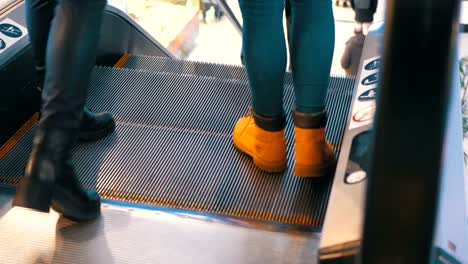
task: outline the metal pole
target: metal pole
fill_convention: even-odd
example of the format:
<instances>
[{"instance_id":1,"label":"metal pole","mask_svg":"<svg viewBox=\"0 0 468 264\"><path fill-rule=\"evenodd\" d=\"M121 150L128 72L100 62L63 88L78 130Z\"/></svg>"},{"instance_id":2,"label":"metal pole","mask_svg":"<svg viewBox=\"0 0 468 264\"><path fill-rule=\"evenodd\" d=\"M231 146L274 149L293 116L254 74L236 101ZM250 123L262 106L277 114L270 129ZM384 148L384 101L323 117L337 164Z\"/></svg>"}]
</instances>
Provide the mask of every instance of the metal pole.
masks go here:
<instances>
[{"instance_id":1,"label":"metal pole","mask_svg":"<svg viewBox=\"0 0 468 264\"><path fill-rule=\"evenodd\" d=\"M363 263L429 263L433 239L438 200L443 139L446 125L451 73L458 22L459 0L388 0L386 9L384 58L383 63L381 85L374 128L374 155L370 170L366 200L366 211L361 259Z\"/></svg>"}]
</instances>

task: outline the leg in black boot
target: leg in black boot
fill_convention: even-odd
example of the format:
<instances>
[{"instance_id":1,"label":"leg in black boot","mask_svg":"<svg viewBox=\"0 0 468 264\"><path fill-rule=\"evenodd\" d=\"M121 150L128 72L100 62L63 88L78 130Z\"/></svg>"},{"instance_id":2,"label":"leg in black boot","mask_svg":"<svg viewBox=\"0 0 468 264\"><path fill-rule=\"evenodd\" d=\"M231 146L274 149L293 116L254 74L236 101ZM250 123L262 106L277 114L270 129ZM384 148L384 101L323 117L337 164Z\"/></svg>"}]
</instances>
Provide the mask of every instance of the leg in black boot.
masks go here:
<instances>
[{"instance_id":1,"label":"leg in black boot","mask_svg":"<svg viewBox=\"0 0 468 264\"><path fill-rule=\"evenodd\" d=\"M89 78L93 64L103 10L106 4L106 0L59 0L48 40L46 62L46 74L42 96L42 114L38 127L31 156L25 174L18 187L13 205L44 211L47 211L51 204L54 208L65 216L78 221L91 220L99 215L100 207L99 195L94 191L86 192L81 186L75 174L71 160L71 150L78 136L78 132L81 125ZM31 0L27 3L30 13L34 12L33 1L36 5L38 1ZM36 45L32 38L32 46Z\"/></svg>"},{"instance_id":2,"label":"leg in black boot","mask_svg":"<svg viewBox=\"0 0 468 264\"><path fill-rule=\"evenodd\" d=\"M49 33L54 15L54 11L58 1L44 0L31 0L26 2L27 24L31 40L35 67L35 77L34 84L39 92L42 92L42 88L44 84L45 69L45 58ZM83 118L78 136L78 141L95 141L105 137L114 131L115 127L115 123L111 114L106 112L102 113L94 113L85 107L83 113ZM38 104L40 108L40 102Z\"/></svg>"},{"instance_id":3,"label":"leg in black boot","mask_svg":"<svg viewBox=\"0 0 468 264\"><path fill-rule=\"evenodd\" d=\"M88 142L100 140L100 139L104 138L110 134L115 130L115 122L112 115L110 113L106 112L95 113L86 107L84 107L83 113L83 117L81 123L78 136L78 141ZM42 93L42 89L44 81L45 67L36 67L35 78L35 86L38 93ZM40 107L40 100L38 103L38 107Z\"/></svg>"},{"instance_id":4,"label":"leg in black boot","mask_svg":"<svg viewBox=\"0 0 468 264\"><path fill-rule=\"evenodd\" d=\"M81 123L78 136L78 141L88 142L92 141L96 141L106 137L110 134L115 130L115 122L112 115L110 113L106 112L95 113L86 107L84 107L83 113L83 117ZM42 93L42 89L44 81L45 67L36 67L35 80L35 85L37 89L38 93ZM38 104L40 108L40 101Z\"/></svg>"},{"instance_id":5,"label":"leg in black boot","mask_svg":"<svg viewBox=\"0 0 468 264\"><path fill-rule=\"evenodd\" d=\"M85 107L83 113L83 117L81 122L80 129L78 136L78 141L95 141L103 138L112 133L115 129L115 123L113 118L111 114L106 112L98 113L93 113L92 111Z\"/></svg>"},{"instance_id":6,"label":"leg in black boot","mask_svg":"<svg viewBox=\"0 0 468 264\"><path fill-rule=\"evenodd\" d=\"M26 21L29 33L34 61L35 68L34 81L33 85L35 89L34 92L38 99L36 107L40 110L41 104L40 94L41 94L44 81L45 71L45 56L50 28L53 18L56 5L56 1L38 0L30 0L25 2L26 10Z\"/></svg>"},{"instance_id":7,"label":"leg in black boot","mask_svg":"<svg viewBox=\"0 0 468 264\"><path fill-rule=\"evenodd\" d=\"M52 205L52 208L59 213L68 218L77 221L85 221L94 219L100 214L100 198L98 192L91 190L87 191L82 188L76 176L73 165L68 161L64 167L64 177L57 178L54 190Z\"/></svg>"}]
</instances>

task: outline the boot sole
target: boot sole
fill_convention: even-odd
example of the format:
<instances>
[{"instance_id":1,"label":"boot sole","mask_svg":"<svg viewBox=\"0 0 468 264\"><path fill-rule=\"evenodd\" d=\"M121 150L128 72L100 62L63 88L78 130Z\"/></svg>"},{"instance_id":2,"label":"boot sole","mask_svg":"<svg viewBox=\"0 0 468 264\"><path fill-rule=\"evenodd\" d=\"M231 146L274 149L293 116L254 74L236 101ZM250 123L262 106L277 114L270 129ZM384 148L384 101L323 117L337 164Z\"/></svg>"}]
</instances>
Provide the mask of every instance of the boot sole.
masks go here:
<instances>
[{"instance_id":1,"label":"boot sole","mask_svg":"<svg viewBox=\"0 0 468 264\"><path fill-rule=\"evenodd\" d=\"M115 121L111 121L113 122L111 123L105 127L99 130L90 132L84 132L80 131L78 137L78 141L85 142L89 142L96 141L102 139L106 137L110 134L115 131L116 126Z\"/></svg>"},{"instance_id":2,"label":"boot sole","mask_svg":"<svg viewBox=\"0 0 468 264\"><path fill-rule=\"evenodd\" d=\"M295 164L294 170L294 174L296 177L305 178L316 178L326 176L331 174L335 169L337 162L335 159L330 162L329 162L322 166L315 166L299 165Z\"/></svg>"},{"instance_id":3,"label":"boot sole","mask_svg":"<svg viewBox=\"0 0 468 264\"><path fill-rule=\"evenodd\" d=\"M54 198L52 201L52 209L59 213L63 216L71 220L78 222L84 222L91 221L99 217L100 213L100 207L101 201L94 207L85 208L76 203L73 198L57 189L54 193ZM62 204L66 204L67 209L66 210ZM57 202L59 199L61 203Z\"/></svg>"},{"instance_id":4,"label":"boot sole","mask_svg":"<svg viewBox=\"0 0 468 264\"><path fill-rule=\"evenodd\" d=\"M36 211L48 213L52 202L52 198L53 192L50 183L45 183L41 181L33 179L23 179L18 185L16 191L15 197L12 203L13 208L15 206L19 207L28 208Z\"/></svg>"},{"instance_id":5,"label":"boot sole","mask_svg":"<svg viewBox=\"0 0 468 264\"><path fill-rule=\"evenodd\" d=\"M88 214L84 214L82 213L78 215L68 214L64 208L60 205L57 203L53 201L52 204L52 209L66 218L76 222L86 222L94 220L99 217L100 213L100 210L97 211L97 213Z\"/></svg>"},{"instance_id":6,"label":"boot sole","mask_svg":"<svg viewBox=\"0 0 468 264\"><path fill-rule=\"evenodd\" d=\"M245 150L245 148L236 142L236 141L233 137L233 142L235 147L241 152L253 159L253 163L260 169L266 172L271 173L278 173L283 172L287 169L287 164L286 159L284 163L274 163L262 160L257 158L252 154Z\"/></svg>"}]
</instances>

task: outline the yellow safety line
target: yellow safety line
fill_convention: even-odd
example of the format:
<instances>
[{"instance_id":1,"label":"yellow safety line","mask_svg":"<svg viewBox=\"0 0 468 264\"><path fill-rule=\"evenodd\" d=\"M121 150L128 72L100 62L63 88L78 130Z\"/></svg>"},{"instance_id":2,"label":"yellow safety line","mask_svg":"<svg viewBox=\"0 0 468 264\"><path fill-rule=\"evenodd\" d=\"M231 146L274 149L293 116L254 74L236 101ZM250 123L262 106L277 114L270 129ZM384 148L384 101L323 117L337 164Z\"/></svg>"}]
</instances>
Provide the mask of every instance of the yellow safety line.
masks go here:
<instances>
[{"instance_id":1,"label":"yellow safety line","mask_svg":"<svg viewBox=\"0 0 468 264\"><path fill-rule=\"evenodd\" d=\"M23 137L28 133L31 128L35 126L39 119L39 113L37 112L12 136L12 137L0 147L0 159L1 159L8 154Z\"/></svg>"},{"instance_id":2,"label":"yellow safety line","mask_svg":"<svg viewBox=\"0 0 468 264\"><path fill-rule=\"evenodd\" d=\"M122 67L128 60L131 56L130 54L126 53L117 61L117 62L114 66L114 68L122 68Z\"/></svg>"}]
</instances>

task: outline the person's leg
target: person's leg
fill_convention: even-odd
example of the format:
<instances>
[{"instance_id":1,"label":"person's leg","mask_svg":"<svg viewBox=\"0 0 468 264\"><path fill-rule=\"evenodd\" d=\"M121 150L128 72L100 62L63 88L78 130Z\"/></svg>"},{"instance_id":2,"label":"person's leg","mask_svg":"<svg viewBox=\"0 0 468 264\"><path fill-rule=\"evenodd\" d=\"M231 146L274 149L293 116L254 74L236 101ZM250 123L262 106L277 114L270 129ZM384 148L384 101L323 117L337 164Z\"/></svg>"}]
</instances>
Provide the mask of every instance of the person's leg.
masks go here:
<instances>
[{"instance_id":1,"label":"person's leg","mask_svg":"<svg viewBox=\"0 0 468 264\"><path fill-rule=\"evenodd\" d=\"M57 5L56 12L49 35L46 53L46 74L42 96L43 101L41 118L39 122L34 141L33 148L24 176L18 186L13 205L20 206L42 211L48 211L50 206L67 217L77 220L89 220L99 216L100 202L99 196L96 192L83 190L75 174L71 159L71 150L77 138L82 118L90 74L93 66L103 11L106 4L106 0L60 0Z\"/></svg>"},{"instance_id":2,"label":"person's leg","mask_svg":"<svg viewBox=\"0 0 468 264\"><path fill-rule=\"evenodd\" d=\"M45 57L47 42L56 4L56 0L28 0L25 2L26 12L26 19L31 45L34 60L36 84L39 90L41 90L43 85L45 70Z\"/></svg>"},{"instance_id":3,"label":"person's leg","mask_svg":"<svg viewBox=\"0 0 468 264\"><path fill-rule=\"evenodd\" d=\"M333 56L335 35L332 2L328 0L291 0L292 8L292 34L291 51L293 76L296 98L293 114L295 126L295 174L299 176L308 177L321 176L328 172L334 162L333 151L325 139L325 126L326 122L325 99L329 83L331 65Z\"/></svg>"},{"instance_id":4,"label":"person's leg","mask_svg":"<svg viewBox=\"0 0 468 264\"><path fill-rule=\"evenodd\" d=\"M221 19L222 13L221 9L219 5L220 4L215 3L217 4L214 4L215 17L216 21L219 21Z\"/></svg>"},{"instance_id":5,"label":"person's leg","mask_svg":"<svg viewBox=\"0 0 468 264\"><path fill-rule=\"evenodd\" d=\"M365 18L363 25L364 30L363 31L365 35L367 35L372 24L374 20L374 16L377 9L378 1L379 0L369 0L369 6L367 11L367 15Z\"/></svg>"},{"instance_id":6,"label":"person's leg","mask_svg":"<svg viewBox=\"0 0 468 264\"><path fill-rule=\"evenodd\" d=\"M276 172L284 170L286 166L286 158L284 133L285 119L283 112L283 86L286 63L286 50L283 21L284 0L240 0L243 19L243 56L247 71L251 90L253 111L245 117L240 119L234 129L233 141L236 147L253 158L255 164L262 169L271 172Z\"/></svg>"},{"instance_id":7,"label":"person's leg","mask_svg":"<svg viewBox=\"0 0 468 264\"><path fill-rule=\"evenodd\" d=\"M354 0L354 4L355 18L356 24L361 24L363 34L367 34L370 26L374 19L374 13L376 12L377 6L377 0Z\"/></svg>"},{"instance_id":8,"label":"person's leg","mask_svg":"<svg viewBox=\"0 0 468 264\"><path fill-rule=\"evenodd\" d=\"M331 1L325 0L292 0L292 30L291 53L293 69L293 74L296 96L296 110L303 112L319 112L324 110L326 93L328 88L335 41L334 21Z\"/></svg>"},{"instance_id":9,"label":"person's leg","mask_svg":"<svg viewBox=\"0 0 468 264\"><path fill-rule=\"evenodd\" d=\"M359 22L355 22L354 25L354 32L357 33L361 33L366 34L364 33L363 24Z\"/></svg>"},{"instance_id":10,"label":"person's leg","mask_svg":"<svg viewBox=\"0 0 468 264\"><path fill-rule=\"evenodd\" d=\"M25 2L27 26L29 33L34 60L35 70L35 85L39 93L42 92L42 88L44 84L44 80L46 69L45 64L45 60L47 44L52 21L57 3L57 0L29 0ZM85 108L83 113L84 117L82 122L78 139L84 141L94 141L102 138L112 133L115 128L115 123L112 117L109 113L94 113ZM40 107L40 102L37 103Z\"/></svg>"},{"instance_id":11,"label":"person's leg","mask_svg":"<svg viewBox=\"0 0 468 264\"><path fill-rule=\"evenodd\" d=\"M370 22L365 22L367 23L363 23L363 34L366 35L368 34L371 24Z\"/></svg>"},{"instance_id":12,"label":"person's leg","mask_svg":"<svg viewBox=\"0 0 468 264\"><path fill-rule=\"evenodd\" d=\"M208 8L209 8L207 4L206 4L202 1L200 1L200 5L202 6L200 6L202 13L202 22L204 23L208 22L206 20L206 15Z\"/></svg>"},{"instance_id":13,"label":"person's leg","mask_svg":"<svg viewBox=\"0 0 468 264\"><path fill-rule=\"evenodd\" d=\"M255 113L268 117L277 117L283 115L283 86L286 64L286 47L283 26L283 20L284 1L272 0L241 0L241 7L243 18L243 41L244 59L251 88L253 109Z\"/></svg>"}]
</instances>

